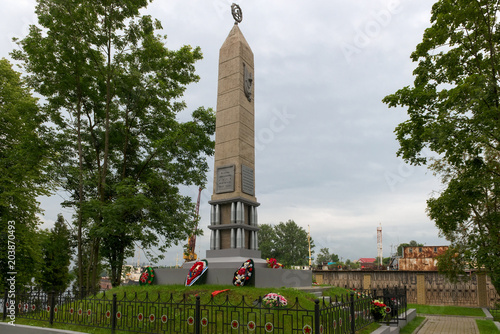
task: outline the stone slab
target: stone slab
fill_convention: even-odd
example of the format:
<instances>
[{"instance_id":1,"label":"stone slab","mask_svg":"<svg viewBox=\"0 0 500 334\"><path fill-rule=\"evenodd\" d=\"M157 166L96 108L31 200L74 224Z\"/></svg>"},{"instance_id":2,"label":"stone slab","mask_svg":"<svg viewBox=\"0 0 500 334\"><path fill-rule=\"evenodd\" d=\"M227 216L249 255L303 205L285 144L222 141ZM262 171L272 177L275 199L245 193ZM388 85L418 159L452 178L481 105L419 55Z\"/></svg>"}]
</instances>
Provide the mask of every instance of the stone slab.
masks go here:
<instances>
[{"instance_id":1,"label":"stone slab","mask_svg":"<svg viewBox=\"0 0 500 334\"><path fill-rule=\"evenodd\" d=\"M189 268L157 268L153 270L155 271L156 279L154 284L159 285L171 285L178 284L185 285L185 280L189 271Z\"/></svg>"},{"instance_id":2,"label":"stone slab","mask_svg":"<svg viewBox=\"0 0 500 334\"><path fill-rule=\"evenodd\" d=\"M273 288L288 287L297 288L306 287L310 287L312 283L312 272L307 270L275 269L255 267L255 287ZM189 268L181 268L177 269L169 268L160 268L155 270L156 276L156 284L163 285L184 284ZM234 268L213 268L209 262L208 267L206 284L225 285L231 285L233 274L244 261Z\"/></svg>"},{"instance_id":3,"label":"stone slab","mask_svg":"<svg viewBox=\"0 0 500 334\"><path fill-rule=\"evenodd\" d=\"M259 262L263 261L265 264L265 260L261 258L261 251L241 248L228 248L230 249L210 250L206 250L206 258L209 263L215 262L221 262L216 258L225 258L226 261L232 258L238 261L240 257L245 258L244 261L250 258L252 258L255 262ZM230 226L235 226L234 224Z\"/></svg>"}]
</instances>

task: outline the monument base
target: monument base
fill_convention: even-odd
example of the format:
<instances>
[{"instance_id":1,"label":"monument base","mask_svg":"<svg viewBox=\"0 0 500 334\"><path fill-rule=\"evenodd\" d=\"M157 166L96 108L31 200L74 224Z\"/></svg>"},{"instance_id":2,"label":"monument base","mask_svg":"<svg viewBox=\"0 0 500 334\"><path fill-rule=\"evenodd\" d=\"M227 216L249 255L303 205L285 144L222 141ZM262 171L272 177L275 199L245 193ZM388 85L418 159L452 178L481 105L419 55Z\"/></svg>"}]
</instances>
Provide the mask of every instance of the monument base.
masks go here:
<instances>
[{"instance_id":1,"label":"monument base","mask_svg":"<svg viewBox=\"0 0 500 334\"><path fill-rule=\"evenodd\" d=\"M312 271L306 270L276 269L255 267L254 286L257 287L271 288L290 287L295 288L308 287L312 287ZM177 269L169 268L159 268L155 270L156 280L155 284L164 285L185 284L185 280L190 268L181 268ZM232 285L232 281L234 273L242 263L243 261L233 268L213 268L210 262L208 262L208 267L206 284L217 285Z\"/></svg>"},{"instance_id":2,"label":"monument base","mask_svg":"<svg viewBox=\"0 0 500 334\"><path fill-rule=\"evenodd\" d=\"M260 287L276 288L283 287L310 287L312 284L312 271L308 270L274 269L267 267L266 260L260 258L261 254L259 250L240 249L232 248L233 249L211 250L206 250L206 258L208 265L206 284L221 285L233 285L233 276L236 270L246 261L251 258L254 262L254 287ZM171 269L163 268L155 269L156 279L156 284L161 285L184 284L188 273L195 261L183 263L182 268L176 269Z\"/></svg>"}]
</instances>

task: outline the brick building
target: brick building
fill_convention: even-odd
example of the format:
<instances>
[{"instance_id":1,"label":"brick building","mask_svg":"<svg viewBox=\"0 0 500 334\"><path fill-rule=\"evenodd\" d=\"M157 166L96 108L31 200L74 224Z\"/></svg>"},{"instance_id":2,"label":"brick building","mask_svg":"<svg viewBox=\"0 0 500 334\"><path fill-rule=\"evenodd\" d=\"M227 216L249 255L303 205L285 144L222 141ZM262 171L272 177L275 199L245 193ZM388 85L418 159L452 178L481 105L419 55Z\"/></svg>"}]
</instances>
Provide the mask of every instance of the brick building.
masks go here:
<instances>
[{"instance_id":1,"label":"brick building","mask_svg":"<svg viewBox=\"0 0 500 334\"><path fill-rule=\"evenodd\" d=\"M448 248L448 246L419 246L413 247L403 247L403 254L402 258L399 258L399 271L437 271L437 256L443 254Z\"/></svg>"}]
</instances>

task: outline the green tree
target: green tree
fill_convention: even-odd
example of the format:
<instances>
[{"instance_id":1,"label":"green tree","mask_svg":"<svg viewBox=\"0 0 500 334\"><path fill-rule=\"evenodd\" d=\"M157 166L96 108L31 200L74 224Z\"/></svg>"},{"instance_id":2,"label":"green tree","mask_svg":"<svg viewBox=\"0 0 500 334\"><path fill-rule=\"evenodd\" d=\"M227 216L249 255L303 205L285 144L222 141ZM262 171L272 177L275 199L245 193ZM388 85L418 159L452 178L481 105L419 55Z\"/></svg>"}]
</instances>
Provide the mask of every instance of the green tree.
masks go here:
<instances>
[{"instance_id":1,"label":"green tree","mask_svg":"<svg viewBox=\"0 0 500 334\"><path fill-rule=\"evenodd\" d=\"M267 258L271 258L275 257L274 251L275 247L274 242L274 230L272 226L268 224L259 224L260 229L258 233L259 247L262 258L266 259Z\"/></svg>"},{"instance_id":2,"label":"green tree","mask_svg":"<svg viewBox=\"0 0 500 334\"><path fill-rule=\"evenodd\" d=\"M73 249L70 232L66 226L63 215L59 214L54 226L51 230L46 230L41 232L42 242L41 241L42 261L41 275L39 282L43 290L48 292L55 291L64 292L69 285L71 276L69 270L70 262L72 257Z\"/></svg>"},{"instance_id":3,"label":"green tree","mask_svg":"<svg viewBox=\"0 0 500 334\"><path fill-rule=\"evenodd\" d=\"M0 59L0 287L3 291L5 280L9 276L7 272L17 272L16 283L21 286L28 283L35 275L40 259L37 238L37 226L40 222L36 215L41 212L37 197L49 194L49 185L46 168L48 163L49 145L46 140L46 129L43 124L46 118L37 106L37 101L31 94L25 83L21 79L19 73L13 70L11 64L5 59ZM14 256L9 263L9 255Z\"/></svg>"},{"instance_id":4,"label":"green tree","mask_svg":"<svg viewBox=\"0 0 500 334\"><path fill-rule=\"evenodd\" d=\"M259 234L259 247L263 258L276 258L278 262L285 266L300 265L307 265L309 260L308 258L309 254L308 234L303 228L299 226L292 220L289 220L285 223L281 222L276 225L261 224ZM314 243L311 238L311 254L313 254Z\"/></svg>"},{"instance_id":5,"label":"green tree","mask_svg":"<svg viewBox=\"0 0 500 334\"><path fill-rule=\"evenodd\" d=\"M408 243L402 243L398 245L397 250L397 255L399 256L403 256L403 251L404 247L419 247L424 246L423 244L419 243L414 240L412 240Z\"/></svg>"},{"instance_id":6,"label":"green tree","mask_svg":"<svg viewBox=\"0 0 500 334\"><path fill-rule=\"evenodd\" d=\"M320 251L317 256L316 260L316 264L319 265L323 264L324 263L332 262L336 263L339 262L339 258L338 255L329 253L329 248L321 248Z\"/></svg>"},{"instance_id":7,"label":"green tree","mask_svg":"<svg viewBox=\"0 0 500 334\"><path fill-rule=\"evenodd\" d=\"M446 256L452 270L447 272L450 278L457 278L457 268L462 268L466 265L489 273L496 290L500 293L500 124L499 68L500 60L498 53L500 34L498 23L499 8L497 1L440 0L433 5L430 27L425 31L423 39L411 56L412 60L419 63L414 72L415 78L413 86L407 86L383 99L390 107L401 106L407 108L409 119L398 125L395 131L400 144L398 155L413 165L429 164L429 168L442 178L444 189L438 194L427 201L429 217L434 220L441 233L452 243Z\"/></svg>"},{"instance_id":8,"label":"green tree","mask_svg":"<svg viewBox=\"0 0 500 334\"><path fill-rule=\"evenodd\" d=\"M71 196L64 204L76 209L78 284L80 288L95 288L101 267L100 262L103 257L111 267L112 285L119 286L123 261L137 242L144 249L158 248L162 252L172 245L187 238L193 227L193 206L192 199L179 193L179 184L204 186L208 169L206 157L213 154L214 144L210 136L215 132L215 116L211 109L199 108L192 113L192 120L182 123L176 117L187 105L180 99L188 84L200 80L194 72L194 63L202 57L200 49L185 46L176 51L165 48L166 37L155 34L162 24L148 16L141 16L138 12L148 4L147 0L130 1L38 0L36 11L40 26L31 26L29 35L18 42L20 49L13 52L13 57L20 60L29 74L29 82L36 91L47 98L45 107L56 126L56 135L60 155L54 169L62 186Z\"/></svg>"}]
</instances>

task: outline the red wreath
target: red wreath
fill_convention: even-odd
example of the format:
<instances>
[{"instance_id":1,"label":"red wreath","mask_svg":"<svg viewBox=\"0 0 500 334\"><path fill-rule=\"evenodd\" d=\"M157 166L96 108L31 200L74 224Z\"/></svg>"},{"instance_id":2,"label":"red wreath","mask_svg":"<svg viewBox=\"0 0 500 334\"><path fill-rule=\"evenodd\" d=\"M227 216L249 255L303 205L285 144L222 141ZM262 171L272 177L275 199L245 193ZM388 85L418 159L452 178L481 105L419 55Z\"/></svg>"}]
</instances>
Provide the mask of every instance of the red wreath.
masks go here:
<instances>
[{"instance_id":1,"label":"red wreath","mask_svg":"<svg viewBox=\"0 0 500 334\"><path fill-rule=\"evenodd\" d=\"M155 278L154 271L152 267L148 266L143 271L140 278L140 285L149 285L153 283Z\"/></svg>"},{"instance_id":2,"label":"red wreath","mask_svg":"<svg viewBox=\"0 0 500 334\"><path fill-rule=\"evenodd\" d=\"M201 277L207 269L207 264L206 260L202 260L202 261L195 262L191 268L190 269L188 274L186 278L186 286L189 286L195 283L197 279Z\"/></svg>"},{"instance_id":3,"label":"red wreath","mask_svg":"<svg viewBox=\"0 0 500 334\"><path fill-rule=\"evenodd\" d=\"M274 258L268 258L266 261L269 268L278 269L278 268L282 268L283 266L282 264L278 263L276 259Z\"/></svg>"}]
</instances>

